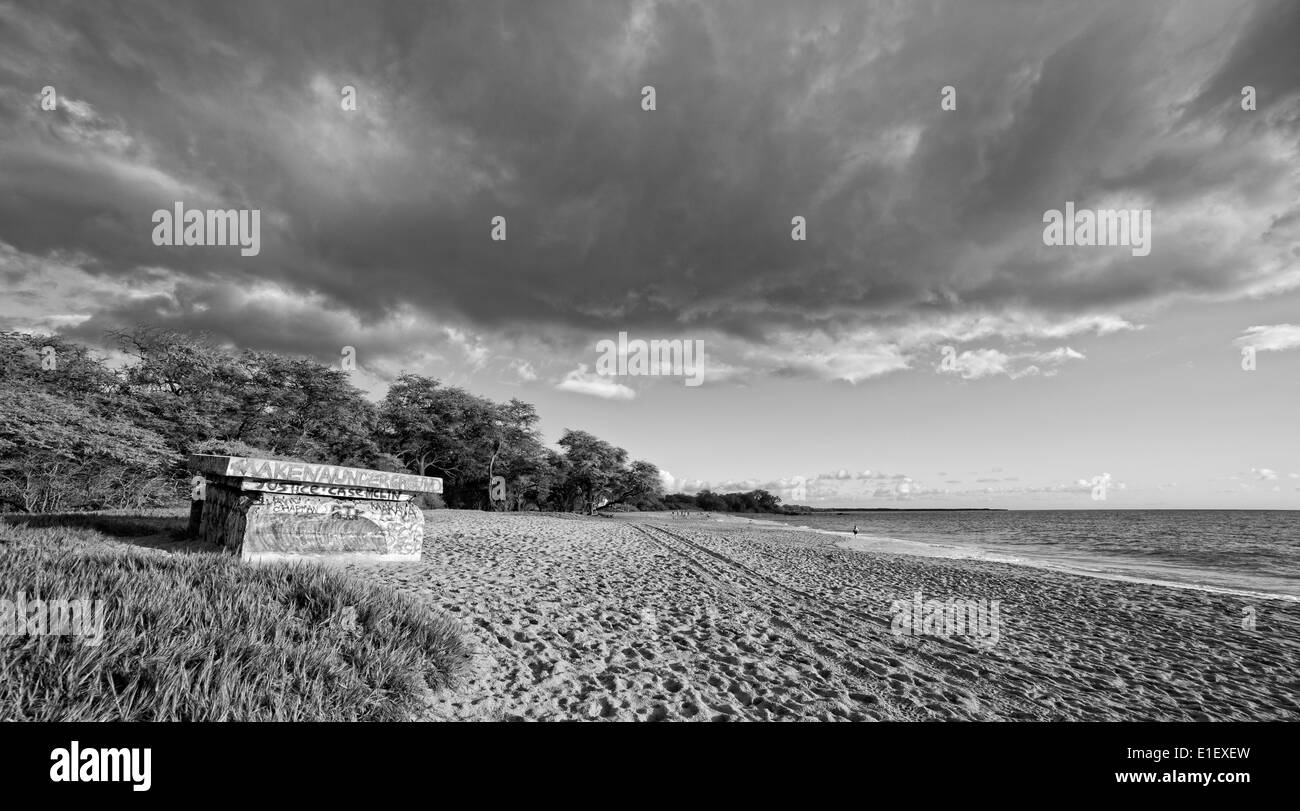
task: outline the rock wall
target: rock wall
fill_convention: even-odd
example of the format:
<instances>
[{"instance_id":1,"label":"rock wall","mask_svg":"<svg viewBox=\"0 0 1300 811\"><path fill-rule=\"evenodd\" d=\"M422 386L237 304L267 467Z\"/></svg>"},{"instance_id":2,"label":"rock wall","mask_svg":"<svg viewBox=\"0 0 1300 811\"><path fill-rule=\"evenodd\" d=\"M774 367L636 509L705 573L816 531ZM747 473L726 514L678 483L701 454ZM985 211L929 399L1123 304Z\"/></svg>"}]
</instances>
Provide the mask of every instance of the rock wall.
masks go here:
<instances>
[{"instance_id":1,"label":"rock wall","mask_svg":"<svg viewBox=\"0 0 1300 811\"><path fill-rule=\"evenodd\" d=\"M229 483L209 478L205 491L203 511L199 523L199 537L203 540L225 548L229 551L238 552L243 540L247 518L247 510L251 502L251 498Z\"/></svg>"},{"instance_id":2,"label":"rock wall","mask_svg":"<svg viewBox=\"0 0 1300 811\"><path fill-rule=\"evenodd\" d=\"M249 561L302 558L404 560L419 560L423 542L424 516L411 501L396 500L392 494L373 498L339 498L298 493L277 493L262 489L242 489L241 480L209 475L199 526L199 537L237 554Z\"/></svg>"}]
</instances>

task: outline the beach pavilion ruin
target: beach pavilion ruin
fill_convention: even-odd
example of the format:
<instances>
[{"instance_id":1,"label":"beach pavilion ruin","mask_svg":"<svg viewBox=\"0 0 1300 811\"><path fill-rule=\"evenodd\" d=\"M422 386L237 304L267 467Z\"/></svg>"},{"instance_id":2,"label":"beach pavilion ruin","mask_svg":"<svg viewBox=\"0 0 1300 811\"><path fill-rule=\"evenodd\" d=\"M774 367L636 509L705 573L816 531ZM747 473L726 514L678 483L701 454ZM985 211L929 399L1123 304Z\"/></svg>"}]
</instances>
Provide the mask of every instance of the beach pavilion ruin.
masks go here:
<instances>
[{"instance_id":1,"label":"beach pavilion ruin","mask_svg":"<svg viewBox=\"0 0 1300 811\"><path fill-rule=\"evenodd\" d=\"M413 498L422 493L442 493L442 479L392 472L290 461L215 455L192 455L188 466L199 475L190 518L190 533L240 556L245 561L304 559L345 562L358 560L411 561L420 560L425 519Z\"/></svg>"}]
</instances>

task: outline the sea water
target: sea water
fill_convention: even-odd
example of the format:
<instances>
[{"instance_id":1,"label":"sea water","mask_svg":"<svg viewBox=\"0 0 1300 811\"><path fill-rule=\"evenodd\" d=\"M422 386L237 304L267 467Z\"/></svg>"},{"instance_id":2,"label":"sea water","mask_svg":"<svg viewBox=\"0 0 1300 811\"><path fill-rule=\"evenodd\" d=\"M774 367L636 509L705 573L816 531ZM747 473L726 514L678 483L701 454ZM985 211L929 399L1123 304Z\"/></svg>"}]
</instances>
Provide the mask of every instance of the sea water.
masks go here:
<instances>
[{"instance_id":1,"label":"sea water","mask_svg":"<svg viewBox=\"0 0 1300 811\"><path fill-rule=\"evenodd\" d=\"M839 511L790 516L764 514L744 517L845 534L848 541L855 523L859 533L851 548L907 551L905 541L929 553L1004 560L1088 574L1300 598L1300 511L1166 510L1093 510L1043 511Z\"/></svg>"}]
</instances>

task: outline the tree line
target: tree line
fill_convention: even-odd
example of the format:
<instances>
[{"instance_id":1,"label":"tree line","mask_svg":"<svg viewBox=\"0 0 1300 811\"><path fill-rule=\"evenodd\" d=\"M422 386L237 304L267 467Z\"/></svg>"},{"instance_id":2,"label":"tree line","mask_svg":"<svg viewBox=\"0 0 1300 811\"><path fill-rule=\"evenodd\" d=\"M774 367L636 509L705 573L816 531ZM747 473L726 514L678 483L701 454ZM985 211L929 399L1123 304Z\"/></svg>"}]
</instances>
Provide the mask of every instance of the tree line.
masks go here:
<instances>
[{"instance_id":1,"label":"tree line","mask_svg":"<svg viewBox=\"0 0 1300 811\"><path fill-rule=\"evenodd\" d=\"M425 505L475 509L568 511L682 509L761 512L778 511L779 499L763 490L734 494L664 495L658 468L583 430L565 430L553 449L543 443L534 406L515 398L503 404L419 374L400 374L379 403L370 402L342 370L303 358L252 350L233 351L201 336L148 327L109 336L120 354L114 364L66 337L0 332L0 510L40 512L170 505L188 496L186 461L191 453L214 453L353 466L441 477L443 496L427 496ZM505 479L505 501L491 501L488 486L494 475Z\"/></svg>"},{"instance_id":2,"label":"tree line","mask_svg":"<svg viewBox=\"0 0 1300 811\"><path fill-rule=\"evenodd\" d=\"M402 374L379 403L369 402L344 371L307 359L254 350L232 351L204 338L161 329L143 328L110 336L123 360L113 365L76 342L60 337L0 332L0 509L36 512L171 505L187 493L185 461L191 453L219 453L402 471L443 478L445 493L430 506L584 511L615 504L653 505L662 494L658 469L650 462L629 460L627 452L582 430L565 430L555 450L542 444L535 407L516 398L502 404L418 374ZM493 504L487 492L491 475L505 478L507 501Z\"/></svg>"},{"instance_id":3,"label":"tree line","mask_svg":"<svg viewBox=\"0 0 1300 811\"><path fill-rule=\"evenodd\" d=\"M766 490L758 489L745 492L719 493L706 489L693 495L681 493L671 493L663 496L661 500L664 510L699 510L709 512L763 513L800 514L812 512L812 508L798 505L781 505L780 498Z\"/></svg>"}]
</instances>

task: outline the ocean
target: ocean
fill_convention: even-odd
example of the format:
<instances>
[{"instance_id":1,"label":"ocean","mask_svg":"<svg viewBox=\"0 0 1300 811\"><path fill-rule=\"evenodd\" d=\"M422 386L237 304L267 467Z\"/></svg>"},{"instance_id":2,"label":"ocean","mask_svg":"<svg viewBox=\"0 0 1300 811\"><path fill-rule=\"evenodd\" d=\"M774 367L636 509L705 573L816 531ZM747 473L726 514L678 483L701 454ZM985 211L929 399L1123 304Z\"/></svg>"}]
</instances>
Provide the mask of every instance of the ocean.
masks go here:
<instances>
[{"instance_id":1,"label":"ocean","mask_svg":"<svg viewBox=\"0 0 1300 811\"><path fill-rule=\"evenodd\" d=\"M826 531L849 533L855 523L860 533L852 546L869 550L875 542L900 541L929 545L929 553L1004 560L1082 573L1288 597L1300 600L1300 511L1154 510L982 511L910 511L882 512L848 510L796 516L754 515L749 518Z\"/></svg>"}]
</instances>

